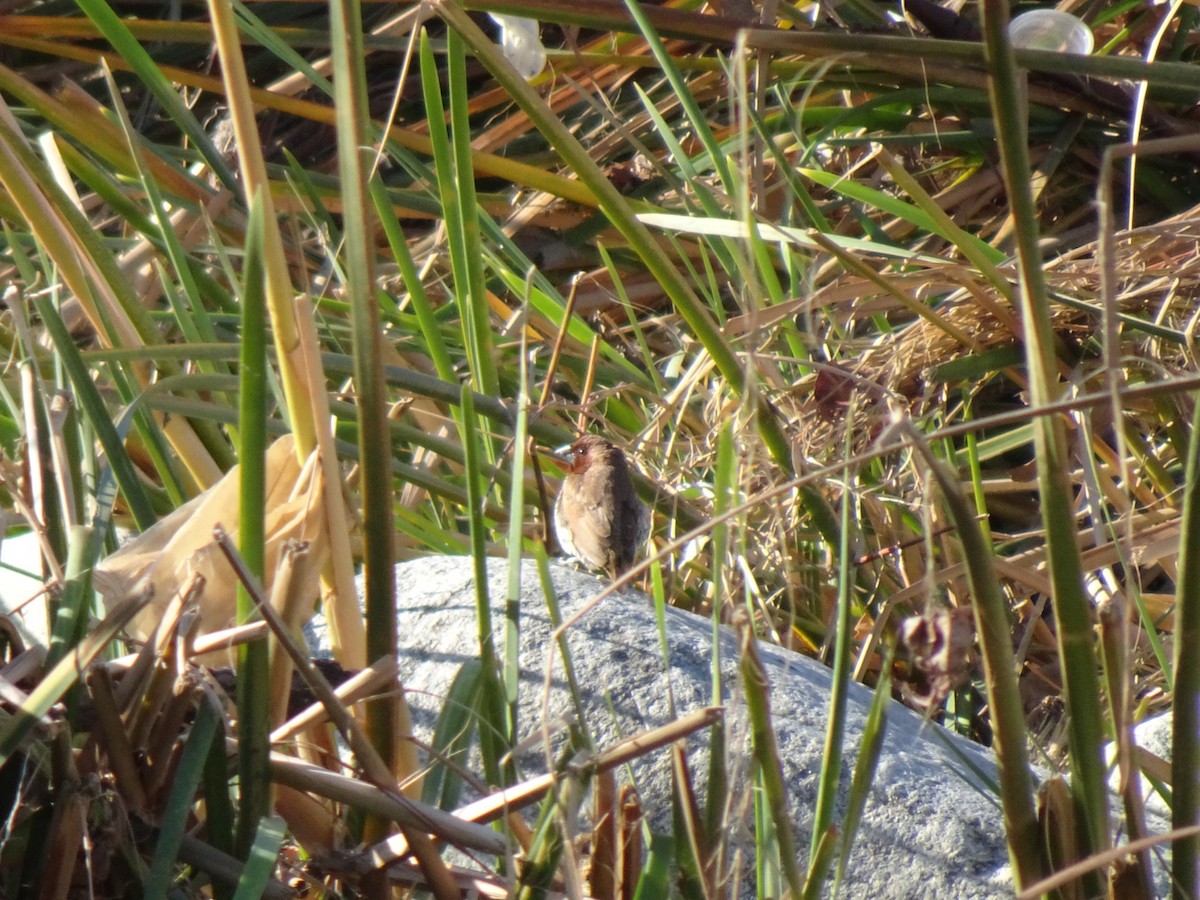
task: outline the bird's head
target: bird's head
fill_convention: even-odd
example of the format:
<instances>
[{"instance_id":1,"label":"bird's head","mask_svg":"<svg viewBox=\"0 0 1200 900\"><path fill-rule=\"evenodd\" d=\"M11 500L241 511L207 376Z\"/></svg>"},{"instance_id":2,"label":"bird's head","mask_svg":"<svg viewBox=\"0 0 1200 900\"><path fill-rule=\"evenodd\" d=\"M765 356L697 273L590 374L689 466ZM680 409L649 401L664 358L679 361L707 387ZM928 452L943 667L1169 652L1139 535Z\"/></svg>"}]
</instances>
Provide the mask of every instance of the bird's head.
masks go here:
<instances>
[{"instance_id":1,"label":"bird's head","mask_svg":"<svg viewBox=\"0 0 1200 900\"><path fill-rule=\"evenodd\" d=\"M583 474L593 465L605 460L623 462L624 458L620 450L605 438L588 433L570 445L559 449L555 454L564 464L568 471L573 474Z\"/></svg>"}]
</instances>

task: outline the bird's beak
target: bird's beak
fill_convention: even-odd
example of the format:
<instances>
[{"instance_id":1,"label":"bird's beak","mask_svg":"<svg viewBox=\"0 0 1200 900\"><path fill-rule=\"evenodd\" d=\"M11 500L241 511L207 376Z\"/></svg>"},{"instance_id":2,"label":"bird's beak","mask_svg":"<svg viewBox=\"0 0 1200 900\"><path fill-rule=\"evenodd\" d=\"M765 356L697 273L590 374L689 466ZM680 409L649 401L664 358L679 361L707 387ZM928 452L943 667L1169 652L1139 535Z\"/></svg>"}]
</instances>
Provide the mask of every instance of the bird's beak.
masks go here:
<instances>
[{"instance_id":1,"label":"bird's beak","mask_svg":"<svg viewBox=\"0 0 1200 900\"><path fill-rule=\"evenodd\" d=\"M550 458L556 463L562 465L569 465L574 461L571 452L571 444L567 444L556 448L551 448L544 445L534 444L534 451L537 455Z\"/></svg>"}]
</instances>

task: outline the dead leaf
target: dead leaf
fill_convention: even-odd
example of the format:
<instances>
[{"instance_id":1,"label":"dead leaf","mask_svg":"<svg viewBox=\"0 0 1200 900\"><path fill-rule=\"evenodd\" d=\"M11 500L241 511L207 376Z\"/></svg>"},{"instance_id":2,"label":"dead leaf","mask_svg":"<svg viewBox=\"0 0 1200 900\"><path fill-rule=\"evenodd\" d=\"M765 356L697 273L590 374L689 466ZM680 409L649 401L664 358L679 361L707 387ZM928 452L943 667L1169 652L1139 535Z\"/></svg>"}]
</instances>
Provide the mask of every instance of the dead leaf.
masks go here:
<instances>
[{"instance_id":1,"label":"dead leaf","mask_svg":"<svg viewBox=\"0 0 1200 900\"><path fill-rule=\"evenodd\" d=\"M231 567L213 540L213 529L219 523L233 539L237 540L239 468L235 466L216 484L99 563L94 579L107 607L138 590L151 589L150 605L132 621L127 631L136 638L147 639L161 620L170 598L198 572L207 582L199 603L200 633L212 633L235 622L237 581ZM292 436L280 437L267 452L265 591L270 594L281 552L287 541L306 542L311 549L302 563L306 572L296 574L294 583L307 595L292 600L310 610L316 607L320 571L329 553L322 474L315 451L301 468L296 455Z\"/></svg>"}]
</instances>

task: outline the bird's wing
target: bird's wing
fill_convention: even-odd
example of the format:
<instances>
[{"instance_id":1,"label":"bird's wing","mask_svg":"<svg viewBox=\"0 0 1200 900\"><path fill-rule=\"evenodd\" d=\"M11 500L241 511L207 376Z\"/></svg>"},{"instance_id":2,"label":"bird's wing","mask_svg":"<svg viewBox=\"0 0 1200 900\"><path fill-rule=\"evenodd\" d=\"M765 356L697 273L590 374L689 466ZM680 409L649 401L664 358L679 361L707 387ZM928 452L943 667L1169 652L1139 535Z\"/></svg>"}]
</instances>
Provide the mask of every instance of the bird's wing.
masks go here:
<instances>
[{"instance_id":1,"label":"bird's wing","mask_svg":"<svg viewBox=\"0 0 1200 900\"><path fill-rule=\"evenodd\" d=\"M597 534L605 539L613 534L613 524L616 517L615 478L612 470L608 468L593 468L584 476L589 482L585 496L590 516L596 526Z\"/></svg>"},{"instance_id":2,"label":"bird's wing","mask_svg":"<svg viewBox=\"0 0 1200 900\"><path fill-rule=\"evenodd\" d=\"M651 526L651 510L638 499L636 495L631 495L628 499L625 511L626 532L631 546L636 553L645 544L649 537Z\"/></svg>"}]
</instances>

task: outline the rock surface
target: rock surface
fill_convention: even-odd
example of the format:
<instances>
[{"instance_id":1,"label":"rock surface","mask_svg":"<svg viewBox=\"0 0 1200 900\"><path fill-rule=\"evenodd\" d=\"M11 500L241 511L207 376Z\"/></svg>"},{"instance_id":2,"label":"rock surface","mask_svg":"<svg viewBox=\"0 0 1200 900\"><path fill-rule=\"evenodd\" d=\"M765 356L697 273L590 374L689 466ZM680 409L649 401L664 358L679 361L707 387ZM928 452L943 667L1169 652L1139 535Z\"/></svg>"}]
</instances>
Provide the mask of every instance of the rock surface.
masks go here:
<instances>
[{"instance_id":1,"label":"rock surface","mask_svg":"<svg viewBox=\"0 0 1200 900\"><path fill-rule=\"evenodd\" d=\"M988 750L952 735L896 703L890 704L884 748L840 896L854 898L983 898L1012 896L1011 880L998 799L972 769L995 781L996 767ZM632 590L602 600L565 631L596 744L603 750L624 736L672 722L671 699L678 715L710 705L713 627L707 619L667 608L665 622L669 661L665 664L652 603ZM419 735L427 740L442 699L460 666L478 654L472 565L469 559L440 557L411 561L397 566L399 656ZM798 847L806 860L827 718L830 672L819 663L775 647L759 645L770 676L772 714ZM520 737L532 736L535 749L520 760L523 777L544 772L545 754L539 737L547 672L551 675L547 710L551 729L571 709L535 565L527 560L522 568ZM753 847L749 739L737 670L737 635L722 627L720 645L732 788L728 800L730 860L736 849ZM660 749L630 766L643 809L657 831L670 829L670 768L668 751ZM565 564L552 562L551 575L564 619L582 611L606 584ZM837 821L841 819L863 725L873 695L865 688L852 684ZM502 628L507 562L490 560L487 587L498 637ZM698 734L689 741L689 759L695 780L703 783L707 765L707 738ZM742 860L742 894L753 882L753 859Z\"/></svg>"}]
</instances>

